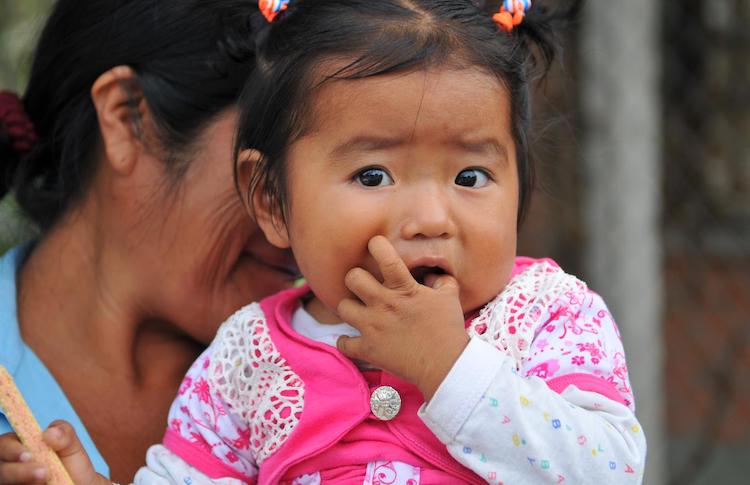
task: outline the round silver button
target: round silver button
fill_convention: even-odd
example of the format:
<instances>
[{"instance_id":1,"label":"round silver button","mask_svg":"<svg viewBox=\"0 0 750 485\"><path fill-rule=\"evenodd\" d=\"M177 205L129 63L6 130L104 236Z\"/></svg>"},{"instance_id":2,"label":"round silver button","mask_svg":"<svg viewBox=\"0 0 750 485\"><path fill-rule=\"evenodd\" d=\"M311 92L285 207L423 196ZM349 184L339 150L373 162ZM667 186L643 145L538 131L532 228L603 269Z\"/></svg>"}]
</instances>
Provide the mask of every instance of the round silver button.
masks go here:
<instances>
[{"instance_id":1,"label":"round silver button","mask_svg":"<svg viewBox=\"0 0 750 485\"><path fill-rule=\"evenodd\" d=\"M401 408L401 398L398 392L393 387L387 386L382 386L375 389L371 396L370 403L372 413L379 419L385 421L391 420L397 416Z\"/></svg>"}]
</instances>

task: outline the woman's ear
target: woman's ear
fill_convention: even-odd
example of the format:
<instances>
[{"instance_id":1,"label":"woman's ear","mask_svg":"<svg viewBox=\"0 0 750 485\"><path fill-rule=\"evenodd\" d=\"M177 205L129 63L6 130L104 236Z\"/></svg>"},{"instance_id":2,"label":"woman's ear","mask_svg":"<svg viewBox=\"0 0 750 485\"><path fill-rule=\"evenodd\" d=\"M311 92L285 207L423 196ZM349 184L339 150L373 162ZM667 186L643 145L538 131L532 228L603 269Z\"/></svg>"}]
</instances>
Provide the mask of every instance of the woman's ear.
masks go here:
<instances>
[{"instance_id":1,"label":"woman's ear","mask_svg":"<svg viewBox=\"0 0 750 485\"><path fill-rule=\"evenodd\" d=\"M259 185L251 193L251 186L252 176L262 155L259 151L252 149L246 149L239 152L237 170L237 181L242 198L248 210L264 234L269 243L282 249L290 247L290 240L287 225L282 214L282 210L265 192L263 187Z\"/></svg>"},{"instance_id":2,"label":"woman's ear","mask_svg":"<svg viewBox=\"0 0 750 485\"><path fill-rule=\"evenodd\" d=\"M104 151L108 162L115 172L125 175L130 174L135 167L135 163L143 147L143 143L140 136L142 124L147 110L146 104L136 81L136 73L128 66L117 66L100 75L94 83L91 89L91 97L97 113Z\"/></svg>"}]
</instances>

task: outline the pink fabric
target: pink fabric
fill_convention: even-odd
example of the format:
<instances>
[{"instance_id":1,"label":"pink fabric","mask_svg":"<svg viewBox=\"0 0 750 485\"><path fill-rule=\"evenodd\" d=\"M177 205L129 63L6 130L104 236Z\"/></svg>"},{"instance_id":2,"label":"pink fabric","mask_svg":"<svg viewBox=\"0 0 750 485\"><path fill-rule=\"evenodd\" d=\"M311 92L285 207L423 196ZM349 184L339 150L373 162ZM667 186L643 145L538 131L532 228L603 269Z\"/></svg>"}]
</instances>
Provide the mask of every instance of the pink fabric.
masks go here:
<instances>
[{"instance_id":1,"label":"pink fabric","mask_svg":"<svg viewBox=\"0 0 750 485\"><path fill-rule=\"evenodd\" d=\"M210 478L215 479L226 477L235 478L249 484L254 484L256 479L241 474L199 446L185 439L176 432L171 429L167 429L163 439L163 445L173 453Z\"/></svg>"},{"instance_id":2,"label":"pink fabric","mask_svg":"<svg viewBox=\"0 0 750 485\"><path fill-rule=\"evenodd\" d=\"M618 328L601 297L583 284L578 290L561 295L554 303L544 310L543 323L536 328L528 359L524 364L523 375L539 377L546 381L566 375L588 375L595 379L603 379L611 385L605 389L615 388L617 395L616 402L624 402L631 410L635 410L634 400L623 348Z\"/></svg>"},{"instance_id":3,"label":"pink fabric","mask_svg":"<svg viewBox=\"0 0 750 485\"><path fill-rule=\"evenodd\" d=\"M545 382L549 387L560 395L568 386L572 385L583 391L595 392L623 405L628 406L628 401L621 396L617 390L614 384L600 377L595 376L588 374L581 373L577 374L570 374L551 379Z\"/></svg>"},{"instance_id":4,"label":"pink fabric","mask_svg":"<svg viewBox=\"0 0 750 485\"><path fill-rule=\"evenodd\" d=\"M535 258L520 256L515 258L515 262L513 268L511 272L511 277L514 277L522 273L532 265L539 263L546 262L552 265L557 268L560 266L553 260L549 258Z\"/></svg>"},{"instance_id":5,"label":"pink fabric","mask_svg":"<svg viewBox=\"0 0 750 485\"><path fill-rule=\"evenodd\" d=\"M294 332L290 324L292 314L299 304L299 298L310 290L306 287L281 292L260 303L265 313L271 338L292 369L305 382L305 406L299 423L282 449L263 463L258 480L260 485L279 482L291 468L335 447L347 434L360 425L370 414L369 402L370 388L362 374L350 360L333 347L313 341ZM424 400L416 387L383 372L380 384L395 387L402 396L402 409L397 417L387 423L387 427L405 449L413 453L435 470L443 470L466 483L485 483L481 479L452 458L445 447L424 424L416 413ZM348 463L369 463L373 454L372 446L352 447L333 464L338 466L343 458Z\"/></svg>"},{"instance_id":6,"label":"pink fabric","mask_svg":"<svg viewBox=\"0 0 750 485\"><path fill-rule=\"evenodd\" d=\"M429 483L455 483L455 476L440 470L435 470L430 463L408 449L404 445L389 428L386 422L378 420L371 412L368 417L327 450L289 469L284 480L290 480L298 476L320 471L323 478L336 475L341 463L356 463L351 460L358 460L359 465L351 473L356 476L359 484L363 483L369 463L384 461L407 463L420 468L424 484L424 477L431 477ZM381 385L382 371L367 371L363 373L371 391Z\"/></svg>"},{"instance_id":7,"label":"pink fabric","mask_svg":"<svg viewBox=\"0 0 750 485\"><path fill-rule=\"evenodd\" d=\"M369 389L356 366L348 359L331 347L311 340L294 332L289 325L294 310L298 307L300 297L309 292L309 288L304 286L282 292L261 301L261 306L266 316L270 336L289 365L305 384L305 405L300 421L282 449L264 462L259 475L259 485L278 483L284 477L289 468L331 447L355 426L369 415Z\"/></svg>"}]
</instances>

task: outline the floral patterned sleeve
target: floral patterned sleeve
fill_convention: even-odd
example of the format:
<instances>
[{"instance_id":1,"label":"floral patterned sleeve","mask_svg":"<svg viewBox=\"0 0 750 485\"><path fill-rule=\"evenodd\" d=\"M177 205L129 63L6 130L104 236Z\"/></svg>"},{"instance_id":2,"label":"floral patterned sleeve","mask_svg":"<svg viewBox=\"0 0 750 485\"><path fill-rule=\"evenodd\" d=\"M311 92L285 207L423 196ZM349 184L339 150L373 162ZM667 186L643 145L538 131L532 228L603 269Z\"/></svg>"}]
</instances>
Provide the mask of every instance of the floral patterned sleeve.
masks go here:
<instances>
[{"instance_id":1,"label":"floral patterned sleeve","mask_svg":"<svg viewBox=\"0 0 750 485\"><path fill-rule=\"evenodd\" d=\"M518 275L498 298L487 307L469 330L472 340L430 402L419 411L422 419L447 447L452 456L491 483L584 483L641 484L647 444L636 417L622 346L617 328L601 298L577 279L544 262Z\"/></svg>"},{"instance_id":2,"label":"floral patterned sleeve","mask_svg":"<svg viewBox=\"0 0 750 485\"><path fill-rule=\"evenodd\" d=\"M551 388L561 391L571 383L602 394L635 410L633 395L629 380L624 351L617 326L603 301L599 295L584 287L574 291L567 292L550 307L545 323L537 329L535 337L530 347L529 358L523 363L522 373L525 377L536 376L546 381Z\"/></svg>"},{"instance_id":3,"label":"floral patterned sleeve","mask_svg":"<svg viewBox=\"0 0 750 485\"><path fill-rule=\"evenodd\" d=\"M154 446L149 451L147 467L139 471L140 479L136 483L160 483L161 478L167 483L183 483L182 479L175 481L175 476L189 476L194 483L254 483L258 473L258 469L250 449L250 431L233 412L213 386L209 375L214 347L213 343L194 363L186 375L179 389L178 394L170 409L167 428L162 445Z\"/></svg>"}]
</instances>

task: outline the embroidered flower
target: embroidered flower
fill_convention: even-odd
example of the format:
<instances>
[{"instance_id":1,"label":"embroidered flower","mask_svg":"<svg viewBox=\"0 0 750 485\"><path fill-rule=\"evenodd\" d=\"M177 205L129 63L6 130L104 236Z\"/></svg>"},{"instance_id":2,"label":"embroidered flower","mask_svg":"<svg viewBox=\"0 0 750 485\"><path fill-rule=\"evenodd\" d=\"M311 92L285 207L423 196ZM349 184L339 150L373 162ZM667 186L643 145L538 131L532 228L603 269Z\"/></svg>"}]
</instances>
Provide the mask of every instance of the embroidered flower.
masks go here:
<instances>
[{"instance_id":1,"label":"embroidered flower","mask_svg":"<svg viewBox=\"0 0 750 485\"><path fill-rule=\"evenodd\" d=\"M191 432L190 434L191 442L206 451L211 453L212 449L211 445L207 442L203 436L196 432Z\"/></svg>"},{"instance_id":2,"label":"embroidered flower","mask_svg":"<svg viewBox=\"0 0 750 485\"><path fill-rule=\"evenodd\" d=\"M170 425L170 426L174 431L179 432L181 428L182 424L182 420L178 419L179 418L175 418L171 420Z\"/></svg>"},{"instance_id":3,"label":"embroidered flower","mask_svg":"<svg viewBox=\"0 0 750 485\"><path fill-rule=\"evenodd\" d=\"M201 378L195 384L192 392L197 395L200 401L206 403L210 403L210 391L208 383L205 379Z\"/></svg>"},{"instance_id":4,"label":"embroidered flower","mask_svg":"<svg viewBox=\"0 0 750 485\"><path fill-rule=\"evenodd\" d=\"M241 449L248 449L250 445L250 440L251 432L249 428L244 429L238 428L237 430L239 437L234 440L233 444L234 448Z\"/></svg>"},{"instance_id":5,"label":"embroidered flower","mask_svg":"<svg viewBox=\"0 0 750 485\"><path fill-rule=\"evenodd\" d=\"M188 391L192 384L192 379L190 376L186 376L182 382L178 392L179 395L183 395Z\"/></svg>"},{"instance_id":6,"label":"embroidered flower","mask_svg":"<svg viewBox=\"0 0 750 485\"><path fill-rule=\"evenodd\" d=\"M585 358L582 356L574 356L571 360L572 363L579 366L585 364Z\"/></svg>"}]
</instances>

